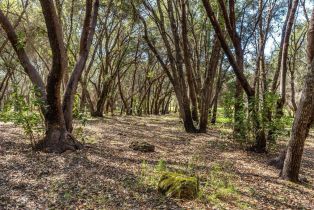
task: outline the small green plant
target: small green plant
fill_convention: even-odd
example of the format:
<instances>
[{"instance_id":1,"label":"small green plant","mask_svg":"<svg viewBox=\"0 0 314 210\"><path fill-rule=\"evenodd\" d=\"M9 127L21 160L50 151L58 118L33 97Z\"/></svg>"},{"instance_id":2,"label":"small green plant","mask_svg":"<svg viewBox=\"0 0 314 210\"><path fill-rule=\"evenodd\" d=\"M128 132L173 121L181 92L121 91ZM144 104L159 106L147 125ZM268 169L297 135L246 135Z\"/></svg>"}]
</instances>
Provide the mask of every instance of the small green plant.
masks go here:
<instances>
[{"instance_id":1,"label":"small green plant","mask_svg":"<svg viewBox=\"0 0 314 210\"><path fill-rule=\"evenodd\" d=\"M86 112L86 110L82 110L81 111L79 101L80 103L80 99L79 95L75 95L73 109L73 115L74 119L76 119L78 123L76 125L74 129L74 134L76 137L78 139L85 143L87 142L90 143L95 143L90 139L85 130L88 120L88 116Z\"/></svg>"},{"instance_id":2,"label":"small green plant","mask_svg":"<svg viewBox=\"0 0 314 210\"><path fill-rule=\"evenodd\" d=\"M234 108L233 110L234 100L234 95L233 91L231 91L229 92L224 93L224 94L222 98L222 103L224 116L222 117L232 119L233 117Z\"/></svg>"},{"instance_id":3,"label":"small green plant","mask_svg":"<svg viewBox=\"0 0 314 210\"><path fill-rule=\"evenodd\" d=\"M25 134L29 139L32 146L36 145L36 139L43 134L44 129L43 118L39 110L41 105L42 105L42 101L35 97L36 91L35 89L32 90L27 103L24 96L20 94L17 86L14 86L14 90L8 102L4 107L3 111L0 114L0 120L6 122L12 122L16 125L21 126Z\"/></svg>"},{"instance_id":4,"label":"small green plant","mask_svg":"<svg viewBox=\"0 0 314 210\"><path fill-rule=\"evenodd\" d=\"M159 172L162 172L167 170L166 161L162 160L160 160L157 165L156 164L155 170Z\"/></svg>"},{"instance_id":5,"label":"small green plant","mask_svg":"<svg viewBox=\"0 0 314 210\"><path fill-rule=\"evenodd\" d=\"M232 171L230 169L231 165L227 163L215 163L211 168L210 172L203 185L201 188L200 194L199 198L205 203L209 202L213 205L221 205L225 202L231 201L233 202L237 202L238 197L238 193L236 187L234 183L234 175L230 172L228 171Z\"/></svg>"}]
</instances>

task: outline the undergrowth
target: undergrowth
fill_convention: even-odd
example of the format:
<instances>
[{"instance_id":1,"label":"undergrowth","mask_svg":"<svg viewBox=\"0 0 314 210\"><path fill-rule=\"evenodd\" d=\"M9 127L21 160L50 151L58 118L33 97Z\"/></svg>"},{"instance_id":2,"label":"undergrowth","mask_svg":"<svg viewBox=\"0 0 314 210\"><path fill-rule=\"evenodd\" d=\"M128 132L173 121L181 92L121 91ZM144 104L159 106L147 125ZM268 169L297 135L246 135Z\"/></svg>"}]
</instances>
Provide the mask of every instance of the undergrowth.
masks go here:
<instances>
[{"instance_id":1,"label":"undergrowth","mask_svg":"<svg viewBox=\"0 0 314 210\"><path fill-rule=\"evenodd\" d=\"M200 190L197 199L204 204L220 209L224 209L227 204L239 209L248 209L249 205L245 202L240 200L240 196L239 192L235 183L236 176L232 170L232 164L228 162L221 162L217 163L214 163L207 174L200 177ZM148 186L157 189L158 183L160 178L162 174L173 170L168 167L166 161L161 160L155 165L151 165L144 161L142 162L139 179L139 182L143 187ZM177 170L174 172L180 173L184 175L191 176L197 176L197 166L198 158L196 157L191 159L188 164L184 166L182 170Z\"/></svg>"}]
</instances>

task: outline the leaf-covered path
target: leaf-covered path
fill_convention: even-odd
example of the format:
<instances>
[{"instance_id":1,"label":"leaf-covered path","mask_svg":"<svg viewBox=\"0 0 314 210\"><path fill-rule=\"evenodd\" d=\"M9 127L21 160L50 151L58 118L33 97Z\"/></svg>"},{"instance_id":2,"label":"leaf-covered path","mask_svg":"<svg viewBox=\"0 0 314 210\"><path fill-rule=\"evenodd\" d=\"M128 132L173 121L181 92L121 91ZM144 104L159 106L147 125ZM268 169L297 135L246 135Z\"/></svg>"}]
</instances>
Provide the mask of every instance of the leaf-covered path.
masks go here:
<instances>
[{"instance_id":1,"label":"leaf-covered path","mask_svg":"<svg viewBox=\"0 0 314 210\"><path fill-rule=\"evenodd\" d=\"M228 130L216 127L212 129L206 134L188 134L184 132L178 118L174 116L165 117L110 117L99 120L89 121L84 134L87 146L84 150L73 153L69 152L59 155L39 153L33 152L22 134L22 130L10 124L0 124L0 209L41 209L45 208L58 209L224 209L314 209L314 141L312 137L307 141L301 175L310 182L306 185L297 185L278 179L279 171L268 166L267 161L275 154L252 154L244 151L228 137ZM201 193L200 198L193 201L183 201L166 198L159 194L154 184L158 175L155 169L162 162L168 170L179 171L198 176L201 184ZM133 151L129 147L130 142L135 140L144 140L156 146L156 152L145 154ZM212 171L217 171L217 165L222 175L221 179L226 179L233 186L231 191L215 188L213 183L218 178L213 176Z\"/></svg>"}]
</instances>

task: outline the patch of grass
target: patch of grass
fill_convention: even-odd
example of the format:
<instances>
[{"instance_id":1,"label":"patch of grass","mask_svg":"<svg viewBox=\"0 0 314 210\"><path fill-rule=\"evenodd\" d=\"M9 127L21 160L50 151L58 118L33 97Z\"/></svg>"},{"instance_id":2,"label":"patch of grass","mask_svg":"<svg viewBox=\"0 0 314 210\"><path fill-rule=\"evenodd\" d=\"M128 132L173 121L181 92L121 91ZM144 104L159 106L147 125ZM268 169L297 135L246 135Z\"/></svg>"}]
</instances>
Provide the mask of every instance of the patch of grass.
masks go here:
<instances>
[{"instance_id":1,"label":"patch of grass","mask_svg":"<svg viewBox=\"0 0 314 210\"><path fill-rule=\"evenodd\" d=\"M246 209L248 204L244 203L239 200L239 193L235 184L235 176L231 169L233 165L227 162L222 163L215 163L211 168L209 174L202 183L199 198L201 202L208 203L220 209L224 206L228 204L234 206L236 206L241 209Z\"/></svg>"},{"instance_id":2,"label":"patch of grass","mask_svg":"<svg viewBox=\"0 0 314 210\"><path fill-rule=\"evenodd\" d=\"M223 162L221 163L216 163L212 166L208 176L201 179L200 190L198 198L202 203L206 204L210 204L218 208L222 208L222 210L224 206L234 206L240 209L246 209L251 208L249 204L245 202L240 200L240 194L235 183L235 179L236 177L232 170L233 165L228 162ZM144 160L141 167L140 178L139 182L142 187L149 186L157 190L158 185L161 175L166 172L170 172L164 160L160 160L155 166L151 166ZM184 170L177 171L181 174L190 176L195 175L198 159L197 155L191 159L187 165Z\"/></svg>"},{"instance_id":3,"label":"patch of grass","mask_svg":"<svg viewBox=\"0 0 314 210\"><path fill-rule=\"evenodd\" d=\"M226 117L222 116L218 116L217 119L216 123L217 122L219 124L230 124L234 121L232 120L234 119Z\"/></svg>"},{"instance_id":4,"label":"patch of grass","mask_svg":"<svg viewBox=\"0 0 314 210\"><path fill-rule=\"evenodd\" d=\"M139 182L142 186L146 186L145 185L155 188L157 188L160 176L165 172L169 172L168 171L166 164L166 161L162 160L161 160L156 164L158 165L151 167L153 166L147 165L149 164L145 161L142 162L140 175Z\"/></svg>"}]
</instances>

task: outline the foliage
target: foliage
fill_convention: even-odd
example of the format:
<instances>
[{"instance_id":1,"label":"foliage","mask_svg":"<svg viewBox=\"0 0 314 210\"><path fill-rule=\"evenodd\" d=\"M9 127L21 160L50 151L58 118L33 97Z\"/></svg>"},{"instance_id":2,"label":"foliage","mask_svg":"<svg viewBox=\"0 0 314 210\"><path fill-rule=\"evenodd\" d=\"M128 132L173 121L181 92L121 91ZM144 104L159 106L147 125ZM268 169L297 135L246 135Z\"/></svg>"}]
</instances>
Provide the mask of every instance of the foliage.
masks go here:
<instances>
[{"instance_id":1,"label":"foliage","mask_svg":"<svg viewBox=\"0 0 314 210\"><path fill-rule=\"evenodd\" d=\"M14 86L14 91L11 95L4 108L0 114L0 121L9 122L13 122L14 124L22 127L24 132L28 137L30 141L32 146L34 146L37 138L43 134L44 128L43 118L39 110L42 104L42 100L35 98L36 90L32 88L32 95L31 93L27 102L25 97L19 93L19 89L18 86Z\"/></svg>"},{"instance_id":2,"label":"foliage","mask_svg":"<svg viewBox=\"0 0 314 210\"><path fill-rule=\"evenodd\" d=\"M224 91L222 98L222 104L224 116L226 118L232 119L233 118L234 108L233 110L234 100L234 91L229 90L225 92Z\"/></svg>"}]
</instances>

